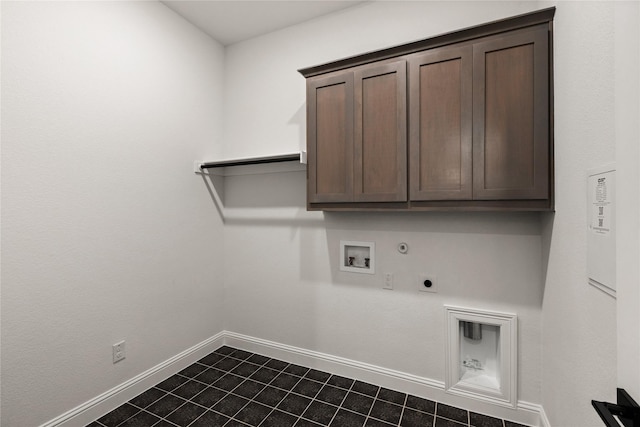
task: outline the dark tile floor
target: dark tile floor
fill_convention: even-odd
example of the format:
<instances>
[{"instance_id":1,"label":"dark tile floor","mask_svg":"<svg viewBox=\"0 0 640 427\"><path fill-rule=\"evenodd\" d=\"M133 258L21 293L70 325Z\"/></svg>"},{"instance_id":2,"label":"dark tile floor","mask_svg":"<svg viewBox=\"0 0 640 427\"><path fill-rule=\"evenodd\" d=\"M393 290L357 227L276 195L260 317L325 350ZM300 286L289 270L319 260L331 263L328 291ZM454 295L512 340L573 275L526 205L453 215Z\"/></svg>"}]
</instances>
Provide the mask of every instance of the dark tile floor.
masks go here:
<instances>
[{"instance_id":1,"label":"dark tile floor","mask_svg":"<svg viewBox=\"0 0 640 427\"><path fill-rule=\"evenodd\" d=\"M92 423L87 427L186 427L249 426L272 427L364 426L379 427L397 426L410 427L523 427L518 424L482 415L363 382L292 364L230 347L224 346Z\"/></svg>"}]
</instances>

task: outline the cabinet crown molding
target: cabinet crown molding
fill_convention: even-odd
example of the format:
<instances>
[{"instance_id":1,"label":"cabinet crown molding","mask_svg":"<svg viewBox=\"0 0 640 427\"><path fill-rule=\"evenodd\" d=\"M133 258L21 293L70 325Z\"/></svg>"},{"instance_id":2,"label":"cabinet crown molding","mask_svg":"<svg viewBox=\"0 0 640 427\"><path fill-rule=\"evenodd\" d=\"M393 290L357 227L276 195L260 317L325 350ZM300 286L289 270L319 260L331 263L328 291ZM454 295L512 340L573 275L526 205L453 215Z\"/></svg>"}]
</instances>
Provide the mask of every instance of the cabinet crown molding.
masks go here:
<instances>
[{"instance_id":1,"label":"cabinet crown molding","mask_svg":"<svg viewBox=\"0 0 640 427\"><path fill-rule=\"evenodd\" d=\"M365 53L317 65L299 69L298 72L307 78L360 65L422 51L487 36L495 35L500 33L523 28L553 21L556 8L552 7L543 9L458 30L445 33L424 39L384 49Z\"/></svg>"}]
</instances>

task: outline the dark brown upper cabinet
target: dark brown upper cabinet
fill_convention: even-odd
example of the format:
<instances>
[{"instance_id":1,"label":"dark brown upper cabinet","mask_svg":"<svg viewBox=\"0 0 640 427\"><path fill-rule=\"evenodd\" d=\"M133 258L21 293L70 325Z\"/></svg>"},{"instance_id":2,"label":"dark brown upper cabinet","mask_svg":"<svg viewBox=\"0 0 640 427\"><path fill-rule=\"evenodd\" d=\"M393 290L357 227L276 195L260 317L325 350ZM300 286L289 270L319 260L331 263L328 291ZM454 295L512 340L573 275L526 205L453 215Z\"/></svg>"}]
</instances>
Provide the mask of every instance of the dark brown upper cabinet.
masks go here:
<instances>
[{"instance_id":1,"label":"dark brown upper cabinet","mask_svg":"<svg viewBox=\"0 0 640 427\"><path fill-rule=\"evenodd\" d=\"M307 135L307 153L313 160L308 163L308 203L353 202L353 162L354 92L354 79L352 71L338 73L309 80L307 87L307 104L308 108Z\"/></svg>"},{"instance_id":2,"label":"dark brown upper cabinet","mask_svg":"<svg viewBox=\"0 0 640 427\"><path fill-rule=\"evenodd\" d=\"M308 118L307 131L308 158L312 159L308 164L308 203L381 202L407 202L406 129L406 61L395 61L389 63L377 64L309 79L307 87Z\"/></svg>"},{"instance_id":3,"label":"dark brown upper cabinet","mask_svg":"<svg viewBox=\"0 0 640 427\"><path fill-rule=\"evenodd\" d=\"M413 55L409 58L410 80L410 199L414 201L455 200L472 200L472 46L434 48L423 53Z\"/></svg>"},{"instance_id":4,"label":"dark brown upper cabinet","mask_svg":"<svg viewBox=\"0 0 640 427\"><path fill-rule=\"evenodd\" d=\"M355 70L355 109L354 172L354 200L360 202L407 202L407 152L406 145L407 131L406 108L407 101L406 76L406 61L397 61L390 63L360 67Z\"/></svg>"},{"instance_id":5,"label":"dark brown upper cabinet","mask_svg":"<svg viewBox=\"0 0 640 427\"><path fill-rule=\"evenodd\" d=\"M301 70L307 81L308 209L343 210L381 209L408 210L553 210L553 170L552 21L555 9L550 8L404 45Z\"/></svg>"},{"instance_id":6,"label":"dark brown upper cabinet","mask_svg":"<svg viewBox=\"0 0 640 427\"><path fill-rule=\"evenodd\" d=\"M534 199L547 199L549 194L549 54L548 29L543 26L492 37L473 45L474 75L473 88L474 103L473 107L474 149L474 198L487 200Z\"/></svg>"}]
</instances>

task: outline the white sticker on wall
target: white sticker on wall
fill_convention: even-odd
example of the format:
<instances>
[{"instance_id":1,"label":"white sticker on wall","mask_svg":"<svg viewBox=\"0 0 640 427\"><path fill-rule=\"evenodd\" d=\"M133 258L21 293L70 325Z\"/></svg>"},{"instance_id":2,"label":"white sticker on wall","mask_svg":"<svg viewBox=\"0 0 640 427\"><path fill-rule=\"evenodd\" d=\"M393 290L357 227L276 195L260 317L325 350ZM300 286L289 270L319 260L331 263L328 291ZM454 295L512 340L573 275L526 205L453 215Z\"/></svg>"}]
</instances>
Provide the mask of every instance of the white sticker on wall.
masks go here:
<instances>
[{"instance_id":1,"label":"white sticker on wall","mask_svg":"<svg viewBox=\"0 0 640 427\"><path fill-rule=\"evenodd\" d=\"M612 222L612 206L614 187L614 175L615 171L608 171L596 174L589 176L589 188L592 193L590 202L591 206L591 222L590 227L593 233L607 235L611 232Z\"/></svg>"},{"instance_id":2,"label":"white sticker on wall","mask_svg":"<svg viewBox=\"0 0 640 427\"><path fill-rule=\"evenodd\" d=\"M615 297L616 289L616 241L615 218L615 165L611 164L589 171L587 177L588 194L587 253L587 266L588 282L608 294Z\"/></svg>"}]
</instances>

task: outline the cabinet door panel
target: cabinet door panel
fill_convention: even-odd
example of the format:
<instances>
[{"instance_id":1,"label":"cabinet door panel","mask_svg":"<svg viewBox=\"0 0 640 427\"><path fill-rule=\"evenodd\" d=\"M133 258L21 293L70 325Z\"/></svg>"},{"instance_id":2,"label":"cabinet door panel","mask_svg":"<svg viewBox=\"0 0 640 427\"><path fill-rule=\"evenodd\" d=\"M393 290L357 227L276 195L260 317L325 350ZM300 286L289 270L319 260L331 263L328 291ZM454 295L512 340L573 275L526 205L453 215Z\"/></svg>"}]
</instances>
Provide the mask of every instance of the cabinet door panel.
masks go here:
<instances>
[{"instance_id":1,"label":"cabinet door panel","mask_svg":"<svg viewBox=\"0 0 640 427\"><path fill-rule=\"evenodd\" d=\"M308 148L308 199L310 203L333 202L348 202L353 200L353 76L352 72L348 72L322 78L310 79L307 84L308 120L307 136Z\"/></svg>"},{"instance_id":2,"label":"cabinet door panel","mask_svg":"<svg viewBox=\"0 0 640 427\"><path fill-rule=\"evenodd\" d=\"M440 200L470 200L472 192L472 46L461 47L436 49L426 53L413 55L409 60L410 80L410 199L417 201Z\"/></svg>"},{"instance_id":3,"label":"cabinet door panel","mask_svg":"<svg viewBox=\"0 0 640 427\"><path fill-rule=\"evenodd\" d=\"M354 197L356 201L383 202L407 201L406 154L406 62L400 61L387 64L361 67L354 72L356 114L355 112L354 175Z\"/></svg>"},{"instance_id":4,"label":"cabinet door panel","mask_svg":"<svg viewBox=\"0 0 640 427\"><path fill-rule=\"evenodd\" d=\"M548 34L545 28L537 30L505 35L474 45L474 199L545 199L549 197L549 124Z\"/></svg>"}]
</instances>

